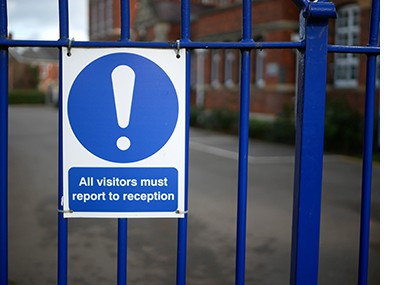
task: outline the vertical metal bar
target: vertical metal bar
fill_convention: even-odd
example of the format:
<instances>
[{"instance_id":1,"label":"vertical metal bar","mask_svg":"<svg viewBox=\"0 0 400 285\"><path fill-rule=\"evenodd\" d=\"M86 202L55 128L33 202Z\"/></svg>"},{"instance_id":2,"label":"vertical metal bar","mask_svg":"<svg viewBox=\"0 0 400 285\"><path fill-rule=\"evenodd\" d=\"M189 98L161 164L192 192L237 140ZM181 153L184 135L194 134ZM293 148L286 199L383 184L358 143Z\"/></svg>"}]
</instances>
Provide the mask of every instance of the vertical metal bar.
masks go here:
<instances>
[{"instance_id":1,"label":"vertical metal bar","mask_svg":"<svg viewBox=\"0 0 400 285\"><path fill-rule=\"evenodd\" d=\"M68 221L64 218L63 213L59 212L58 215L58 281L57 285L67 285L68 258ZM59 78L59 175L59 180L58 209L63 209L63 160L62 155L63 151L62 140L62 109L63 105L62 100L62 61L61 59L62 55L60 51L59 69L60 67Z\"/></svg>"},{"instance_id":2,"label":"vertical metal bar","mask_svg":"<svg viewBox=\"0 0 400 285\"><path fill-rule=\"evenodd\" d=\"M120 4L121 8L121 41L128 41L130 38L130 0L121 0Z\"/></svg>"},{"instance_id":3,"label":"vertical metal bar","mask_svg":"<svg viewBox=\"0 0 400 285\"><path fill-rule=\"evenodd\" d=\"M187 251L187 236L188 214L186 213L183 218L178 219L177 255L176 284L178 285L182 285L186 284ZM184 206L186 212L188 206L188 174L189 152L188 153L189 145L189 123L190 101L190 85L191 55L189 50L186 50L186 73L185 77L186 83L186 120L185 155L185 199ZM190 0L181 0L181 41L186 42L190 41Z\"/></svg>"},{"instance_id":4,"label":"vertical metal bar","mask_svg":"<svg viewBox=\"0 0 400 285\"><path fill-rule=\"evenodd\" d=\"M181 40L184 41L189 41L190 39L190 0L182 0L181 3Z\"/></svg>"},{"instance_id":5,"label":"vertical metal bar","mask_svg":"<svg viewBox=\"0 0 400 285\"><path fill-rule=\"evenodd\" d=\"M117 280L117 284L119 285L123 285L127 284L127 226L128 220L125 218L121 218L119 219L118 220L118 249Z\"/></svg>"},{"instance_id":6,"label":"vertical metal bar","mask_svg":"<svg viewBox=\"0 0 400 285\"><path fill-rule=\"evenodd\" d=\"M242 5L242 41L252 41L252 4L250 0L243 0Z\"/></svg>"},{"instance_id":7,"label":"vertical metal bar","mask_svg":"<svg viewBox=\"0 0 400 285\"><path fill-rule=\"evenodd\" d=\"M0 51L0 125L0 201L0 284L4 285L8 284L8 209L8 133L8 52L7 48L1 48Z\"/></svg>"},{"instance_id":8,"label":"vertical metal bar","mask_svg":"<svg viewBox=\"0 0 400 285\"><path fill-rule=\"evenodd\" d=\"M183 218L178 219L178 231L177 254L177 263L176 284L181 285L186 284L186 277L187 255L187 233L188 215L186 212ZM190 51L187 50L186 53L186 111L186 128L185 151L185 211L187 211L188 199L188 158L189 154L188 150L189 140L189 108L190 100L189 96L190 92Z\"/></svg>"},{"instance_id":9,"label":"vertical metal bar","mask_svg":"<svg viewBox=\"0 0 400 285\"><path fill-rule=\"evenodd\" d=\"M118 218L118 249L117 272L117 285L127 285L127 253L128 223L128 219L124 218ZM129 41L130 37L130 0L121 0L120 4L121 8L121 36L120 41Z\"/></svg>"},{"instance_id":10,"label":"vertical metal bar","mask_svg":"<svg viewBox=\"0 0 400 285\"><path fill-rule=\"evenodd\" d=\"M249 127L250 93L250 50L244 48L241 52L241 72L240 107L240 119L239 142L239 155L238 178L237 215L237 226L236 249L236 271L235 275L236 285L241 285L245 284L245 271L246 249L246 230L247 208L248 165L248 147ZM242 42L252 42L252 8L251 1L245 0L242 5Z\"/></svg>"},{"instance_id":11,"label":"vertical metal bar","mask_svg":"<svg viewBox=\"0 0 400 285\"><path fill-rule=\"evenodd\" d=\"M68 224L67 219L64 218L63 213L59 213L58 218L58 285L67 285L68 260ZM63 209L63 145L62 143L63 139L62 135L63 131L62 126L62 110L63 106L62 78L62 53L60 49L59 58L59 128L59 183L58 188L59 192L58 197L58 209ZM59 16L60 40L65 40L69 38L68 6L68 0L59 0Z\"/></svg>"},{"instance_id":12,"label":"vertical metal bar","mask_svg":"<svg viewBox=\"0 0 400 285\"><path fill-rule=\"evenodd\" d=\"M69 35L69 31L68 6L68 0L59 0L59 25L60 39L68 39Z\"/></svg>"},{"instance_id":13,"label":"vertical metal bar","mask_svg":"<svg viewBox=\"0 0 400 285\"><path fill-rule=\"evenodd\" d=\"M306 19L303 12L300 17L300 36L305 42L305 50L301 51L299 66L299 77L296 131L296 149L293 218L292 236L291 285L318 285L318 277L319 247L322 180L324 132L324 123L326 92L327 51L328 29L328 17L310 18Z\"/></svg>"},{"instance_id":14,"label":"vertical metal bar","mask_svg":"<svg viewBox=\"0 0 400 285\"><path fill-rule=\"evenodd\" d=\"M236 252L236 284L238 285L245 284L245 268L246 246L246 230L247 208L247 197L248 163L248 149L249 115L249 101L250 95L249 91L250 73L250 50L242 50L241 67L241 82L240 115L239 149L239 159L238 182L237 219L237 229Z\"/></svg>"},{"instance_id":15,"label":"vertical metal bar","mask_svg":"<svg viewBox=\"0 0 400 285\"><path fill-rule=\"evenodd\" d=\"M368 282L368 271L369 249L371 195L372 167L373 138L374 116L374 103L375 91L376 69L376 55L368 55L367 62L366 100L365 105L364 138L363 161L362 190L361 213L360 236L360 247L359 260L358 285L366 285ZM379 26L380 0L372 0L370 28L369 46L377 46L379 37Z\"/></svg>"},{"instance_id":16,"label":"vertical metal bar","mask_svg":"<svg viewBox=\"0 0 400 285\"><path fill-rule=\"evenodd\" d=\"M8 47L1 47L0 50L0 285L8 285ZM7 20L7 0L2 0L0 3L0 38L6 38L8 33Z\"/></svg>"}]
</instances>

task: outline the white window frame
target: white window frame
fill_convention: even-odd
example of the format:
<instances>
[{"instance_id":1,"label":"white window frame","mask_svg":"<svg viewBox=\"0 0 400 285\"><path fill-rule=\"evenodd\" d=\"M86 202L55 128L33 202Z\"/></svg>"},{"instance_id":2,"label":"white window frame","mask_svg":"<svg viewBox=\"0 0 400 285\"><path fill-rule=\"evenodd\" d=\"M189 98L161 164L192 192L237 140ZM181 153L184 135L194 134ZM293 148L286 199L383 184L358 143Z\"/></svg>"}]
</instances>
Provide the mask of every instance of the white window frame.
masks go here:
<instances>
[{"instance_id":1,"label":"white window frame","mask_svg":"<svg viewBox=\"0 0 400 285\"><path fill-rule=\"evenodd\" d=\"M220 76L220 67L221 57L220 50L212 50L211 53L211 86L214 88L219 88L221 87Z\"/></svg>"},{"instance_id":2,"label":"white window frame","mask_svg":"<svg viewBox=\"0 0 400 285\"><path fill-rule=\"evenodd\" d=\"M338 9L338 16L336 21L335 34L335 44L340 45L353 46L359 44L360 32L360 7L356 4L349 4ZM334 86L340 88L354 88L358 86L359 60L359 56L356 54L340 54L335 54L334 71Z\"/></svg>"},{"instance_id":3,"label":"white window frame","mask_svg":"<svg viewBox=\"0 0 400 285\"><path fill-rule=\"evenodd\" d=\"M262 88L265 87L266 84L265 79L265 65L266 51L263 49L258 49L256 50L255 67L255 83L258 88Z\"/></svg>"},{"instance_id":4,"label":"white window frame","mask_svg":"<svg viewBox=\"0 0 400 285\"><path fill-rule=\"evenodd\" d=\"M96 37L98 32L98 5L97 1L92 0L90 3L91 11L91 35L92 37Z\"/></svg>"},{"instance_id":5,"label":"white window frame","mask_svg":"<svg viewBox=\"0 0 400 285\"><path fill-rule=\"evenodd\" d=\"M106 30L108 33L112 33L113 29L113 0L106 0L105 15L105 22Z\"/></svg>"},{"instance_id":6,"label":"white window frame","mask_svg":"<svg viewBox=\"0 0 400 285\"><path fill-rule=\"evenodd\" d=\"M234 73L233 67L235 59L235 55L234 50L230 49L227 49L225 52L225 64L224 62L225 67L224 82L226 87L228 88L232 88L235 86L233 78L233 71Z\"/></svg>"},{"instance_id":7,"label":"white window frame","mask_svg":"<svg viewBox=\"0 0 400 285\"><path fill-rule=\"evenodd\" d=\"M106 30L105 15L106 5L105 0L99 0L98 3L98 30L99 34L101 37L105 35Z\"/></svg>"},{"instance_id":8,"label":"white window frame","mask_svg":"<svg viewBox=\"0 0 400 285\"><path fill-rule=\"evenodd\" d=\"M192 67L193 68L192 75L193 81L192 83L194 87L196 94L196 106L198 107L202 107L204 106L205 96L205 59L207 55L208 51L204 49L197 49L194 51L194 55Z\"/></svg>"}]
</instances>

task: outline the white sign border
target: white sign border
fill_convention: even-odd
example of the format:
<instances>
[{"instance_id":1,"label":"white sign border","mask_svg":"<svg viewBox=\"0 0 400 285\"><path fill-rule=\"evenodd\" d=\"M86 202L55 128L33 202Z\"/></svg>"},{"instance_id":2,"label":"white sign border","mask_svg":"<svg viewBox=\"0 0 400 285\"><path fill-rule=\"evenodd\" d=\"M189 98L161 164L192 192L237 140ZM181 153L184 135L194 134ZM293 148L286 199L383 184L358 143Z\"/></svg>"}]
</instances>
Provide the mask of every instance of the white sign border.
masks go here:
<instances>
[{"instance_id":1,"label":"white sign border","mask_svg":"<svg viewBox=\"0 0 400 285\"><path fill-rule=\"evenodd\" d=\"M133 48L73 48L69 57L67 48L62 48L62 148L63 198L62 203L65 218L183 218L185 214L185 209L186 147L185 143L186 139L186 49L180 49L180 57L178 58L175 50L167 49ZM67 112L68 95L75 79L86 66L100 57L116 53L129 53L142 56L154 62L168 75L174 86L177 93L179 110L177 123L175 129L168 142L156 153L150 157L134 163L117 163L106 161L95 156L83 147L75 136L70 125ZM81 167L130 168L173 167L178 170L178 209L173 212L76 212L69 208L69 198L68 172L71 167Z\"/></svg>"}]
</instances>

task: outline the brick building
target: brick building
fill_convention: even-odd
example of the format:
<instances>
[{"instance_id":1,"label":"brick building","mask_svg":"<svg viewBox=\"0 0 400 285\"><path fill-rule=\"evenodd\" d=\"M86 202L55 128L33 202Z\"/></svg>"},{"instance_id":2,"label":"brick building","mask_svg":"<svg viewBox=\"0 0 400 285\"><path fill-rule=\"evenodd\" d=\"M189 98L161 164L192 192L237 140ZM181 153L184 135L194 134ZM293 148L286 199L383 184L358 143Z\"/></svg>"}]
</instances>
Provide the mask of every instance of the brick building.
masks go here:
<instances>
[{"instance_id":1,"label":"brick building","mask_svg":"<svg viewBox=\"0 0 400 285\"><path fill-rule=\"evenodd\" d=\"M251 78L251 112L273 117L281 111L285 105L294 105L295 97L297 51L290 49L253 50L251 60L252 71ZM239 50L214 50L194 50L192 57L191 99L192 105L210 108L226 108L239 110L239 86L240 54ZM191 8L191 41L241 41L241 0L193 0ZM131 0L131 10L132 40L143 41L174 41L180 38L180 0ZM291 0L253 0L252 4L253 28L252 32L254 41L281 42L298 41L299 12ZM327 92L329 97L341 97L348 101L353 108L363 112L366 59L365 55L343 54L329 54ZM339 18L330 22L330 44L357 45L366 45L368 41L370 10L370 0L334 0ZM119 33L119 0L90 0L90 40L117 40Z\"/></svg>"},{"instance_id":2,"label":"brick building","mask_svg":"<svg viewBox=\"0 0 400 285\"><path fill-rule=\"evenodd\" d=\"M36 89L45 94L47 99L52 102L58 102L58 84L59 72L58 51L52 48L38 47L29 47L27 48L13 48L9 49L10 54L9 69L9 86L10 90L27 89Z\"/></svg>"},{"instance_id":3,"label":"brick building","mask_svg":"<svg viewBox=\"0 0 400 285\"><path fill-rule=\"evenodd\" d=\"M285 105L293 103L295 88L296 52L292 50L253 50L251 58L252 73L251 78L251 95L250 108L251 112L272 115L280 112ZM227 108L238 110L239 106L239 73L240 59L239 50L195 50L193 58L193 85L194 101L197 106L203 106L213 108ZM298 38L298 10L290 0L283 0L279 1L253 1L253 41L290 41ZM219 5L215 8L202 14L192 26L192 40L197 41L239 41L241 37L241 3L235 3L227 4L220 1Z\"/></svg>"},{"instance_id":4,"label":"brick building","mask_svg":"<svg viewBox=\"0 0 400 285\"><path fill-rule=\"evenodd\" d=\"M365 55L345 54L329 54L328 79L327 93L328 97L343 98L355 109L362 113L364 112L366 72L366 66L367 58ZM352 45L367 45L369 40L369 30L371 6L371 0L365 0L349 1L345 0L334 0L337 11L337 19L330 22L330 37L329 44ZM379 58L378 56L376 87L379 88L379 81L380 77L379 70ZM379 111L379 90L376 91L376 110Z\"/></svg>"},{"instance_id":5,"label":"brick building","mask_svg":"<svg viewBox=\"0 0 400 285\"><path fill-rule=\"evenodd\" d=\"M89 36L90 40L95 41L114 41L120 39L120 26L121 28L120 19L120 1L116 0L89 0ZM136 15L137 8L137 4L140 0L130 0L130 4L131 10L130 15L131 19L130 20L132 24Z\"/></svg>"}]
</instances>

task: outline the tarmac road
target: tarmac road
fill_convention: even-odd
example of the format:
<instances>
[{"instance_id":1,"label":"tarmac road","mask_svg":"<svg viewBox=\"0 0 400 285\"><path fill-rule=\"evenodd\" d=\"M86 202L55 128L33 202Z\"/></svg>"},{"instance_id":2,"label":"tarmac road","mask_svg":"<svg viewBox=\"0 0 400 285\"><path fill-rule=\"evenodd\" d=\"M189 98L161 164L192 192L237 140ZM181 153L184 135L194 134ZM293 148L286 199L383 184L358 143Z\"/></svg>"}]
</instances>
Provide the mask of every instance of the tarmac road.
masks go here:
<instances>
[{"instance_id":1,"label":"tarmac road","mask_svg":"<svg viewBox=\"0 0 400 285\"><path fill-rule=\"evenodd\" d=\"M35 106L10 106L9 111L9 274L10 283L19 285L56 284L57 276L57 151L57 110L51 107ZM234 284L236 219L237 163L237 142L236 137L192 129L190 142L188 246L187 284L193 285ZM249 166L248 215L246 285L270 284L274 285L289 284L293 179L293 147L251 141L250 145ZM333 285L357 284L358 247L361 176L361 161L341 156L326 156L324 166L320 261L320 284ZM128 284L175 285L176 241L177 220L168 219L130 219L128 237ZM69 221L69 284L80 285L90 284L97 285L116 284L117 222L112 219L75 219ZM370 254L370 285L379 284L379 164L373 167L373 189Z\"/></svg>"}]
</instances>

